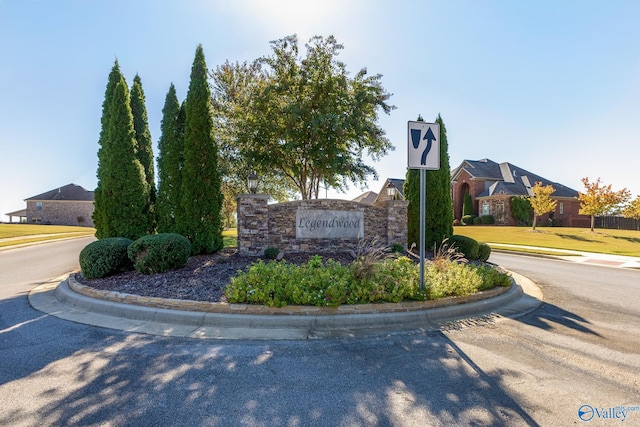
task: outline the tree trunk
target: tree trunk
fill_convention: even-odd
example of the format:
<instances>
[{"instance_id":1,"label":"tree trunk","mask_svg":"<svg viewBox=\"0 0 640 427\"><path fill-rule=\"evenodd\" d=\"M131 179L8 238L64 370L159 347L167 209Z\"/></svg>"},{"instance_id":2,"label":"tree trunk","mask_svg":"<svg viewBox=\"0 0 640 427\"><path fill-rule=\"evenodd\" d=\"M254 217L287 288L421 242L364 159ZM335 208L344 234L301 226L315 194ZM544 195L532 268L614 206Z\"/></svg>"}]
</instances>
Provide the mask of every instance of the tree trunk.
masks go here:
<instances>
[{"instance_id":1,"label":"tree trunk","mask_svg":"<svg viewBox=\"0 0 640 427\"><path fill-rule=\"evenodd\" d=\"M536 229L537 217L538 216L534 214L534 216L532 226L532 231L535 231Z\"/></svg>"}]
</instances>

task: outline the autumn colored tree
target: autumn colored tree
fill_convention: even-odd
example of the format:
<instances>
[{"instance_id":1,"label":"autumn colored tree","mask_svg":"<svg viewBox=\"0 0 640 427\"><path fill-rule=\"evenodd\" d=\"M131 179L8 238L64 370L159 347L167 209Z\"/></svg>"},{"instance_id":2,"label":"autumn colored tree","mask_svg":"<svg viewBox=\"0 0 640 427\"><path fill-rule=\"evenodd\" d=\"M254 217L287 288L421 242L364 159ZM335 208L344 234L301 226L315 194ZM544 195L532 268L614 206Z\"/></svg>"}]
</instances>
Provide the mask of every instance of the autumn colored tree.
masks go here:
<instances>
[{"instance_id":1,"label":"autumn colored tree","mask_svg":"<svg viewBox=\"0 0 640 427\"><path fill-rule=\"evenodd\" d=\"M599 177L595 183L590 183L588 177L586 177L581 180L585 188L585 193L579 192L578 198L581 203L579 214L591 216L590 228L592 233L594 231L595 221L595 216L603 215L618 207L628 201L631 195L629 191L625 188L621 190L617 191L612 190L612 184L604 185Z\"/></svg>"},{"instance_id":2,"label":"autumn colored tree","mask_svg":"<svg viewBox=\"0 0 640 427\"><path fill-rule=\"evenodd\" d=\"M622 211L622 215L626 218L630 218L640 220L640 195L632 201L627 205L626 205Z\"/></svg>"},{"instance_id":3,"label":"autumn colored tree","mask_svg":"<svg viewBox=\"0 0 640 427\"><path fill-rule=\"evenodd\" d=\"M533 195L529 199L532 208L534 213L532 228L535 231L538 216L544 215L546 213L554 211L557 205L557 201L551 198L551 195L555 192L555 188L551 185L543 186L541 182L536 182L532 189Z\"/></svg>"}]
</instances>

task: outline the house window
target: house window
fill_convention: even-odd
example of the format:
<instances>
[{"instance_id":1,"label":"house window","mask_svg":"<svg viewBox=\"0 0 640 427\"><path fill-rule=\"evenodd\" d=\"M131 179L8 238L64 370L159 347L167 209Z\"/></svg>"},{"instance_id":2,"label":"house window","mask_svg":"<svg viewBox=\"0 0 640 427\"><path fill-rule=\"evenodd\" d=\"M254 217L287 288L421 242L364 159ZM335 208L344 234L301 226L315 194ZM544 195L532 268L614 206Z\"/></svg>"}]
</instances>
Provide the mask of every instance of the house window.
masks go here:
<instances>
[{"instance_id":1,"label":"house window","mask_svg":"<svg viewBox=\"0 0 640 427\"><path fill-rule=\"evenodd\" d=\"M485 200L482 204L482 215L488 215L490 214L489 203L486 201Z\"/></svg>"},{"instance_id":2,"label":"house window","mask_svg":"<svg viewBox=\"0 0 640 427\"><path fill-rule=\"evenodd\" d=\"M560 202L559 205L559 214L562 215L563 215L564 211L564 206L563 202Z\"/></svg>"},{"instance_id":3,"label":"house window","mask_svg":"<svg viewBox=\"0 0 640 427\"><path fill-rule=\"evenodd\" d=\"M36 202L36 210L42 210L42 202Z\"/></svg>"}]
</instances>

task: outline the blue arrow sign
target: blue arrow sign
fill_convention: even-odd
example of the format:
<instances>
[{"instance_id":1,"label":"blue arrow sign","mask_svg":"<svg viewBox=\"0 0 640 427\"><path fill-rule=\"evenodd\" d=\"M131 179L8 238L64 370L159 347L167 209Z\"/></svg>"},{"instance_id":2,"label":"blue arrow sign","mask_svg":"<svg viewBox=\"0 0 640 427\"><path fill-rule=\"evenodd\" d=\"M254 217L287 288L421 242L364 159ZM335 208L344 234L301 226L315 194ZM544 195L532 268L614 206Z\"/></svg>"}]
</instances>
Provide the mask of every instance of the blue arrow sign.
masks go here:
<instances>
[{"instance_id":1,"label":"blue arrow sign","mask_svg":"<svg viewBox=\"0 0 640 427\"><path fill-rule=\"evenodd\" d=\"M427 156L432 146L432 142L437 139L436 138L433 133L431 129L431 127L429 127L424 137L423 136L423 140L427 140L427 144L425 149L422 154L421 161L421 165L426 165L426 162Z\"/></svg>"}]
</instances>

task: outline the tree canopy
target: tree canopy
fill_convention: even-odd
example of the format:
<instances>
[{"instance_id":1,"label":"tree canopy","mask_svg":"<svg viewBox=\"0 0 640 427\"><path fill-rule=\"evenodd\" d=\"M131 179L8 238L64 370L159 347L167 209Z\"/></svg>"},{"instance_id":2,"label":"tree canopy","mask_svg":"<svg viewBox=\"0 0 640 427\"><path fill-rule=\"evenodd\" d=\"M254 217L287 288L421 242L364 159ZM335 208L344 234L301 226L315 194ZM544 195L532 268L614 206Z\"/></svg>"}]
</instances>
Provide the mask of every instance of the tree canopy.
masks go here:
<instances>
[{"instance_id":1,"label":"tree canopy","mask_svg":"<svg viewBox=\"0 0 640 427\"><path fill-rule=\"evenodd\" d=\"M579 214L591 216L591 231L594 232L595 216L603 215L625 203L630 197L630 193L625 187L621 190L617 191L612 190L612 184L604 185L599 177L595 183L590 183L589 178L586 177L581 180L585 188L585 193L580 192L578 198L581 203Z\"/></svg>"},{"instance_id":2,"label":"tree canopy","mask_svg":"<svg viewBox=\"0 0 640 427\"><path fill-rule=\"evenodd\" d=\"M553 212L558 202L550 197L555 192L555 188L551 185L543 186L541 182L536 182L532 188L533 196L529 197L530 204L534 212L532 230L536 230L537 217L549 212Z\"/></svg>"},{"instance_id":3,"label":"tree canopy","mask_svg":"<svg viewBox=\"0 0 640 427\"><path fill-rule=\"evenodd\" d=\"M225 124L227 140L223 145L223 158L241 158L262 177L275 177L283 192L295 187L303 199L317 198L322 185L341 190L345 189L349 181L358 184L364 183L369 176L378 177L375 169L362 161L365 153L376 160L388 153L393 147L378 124L378 109L388 114L395 107L387 103L390 97L381 84L381 74L369 75L364 68L350 78L346 65L336 58L343 47L332 35L326 38L315 36L305 45L306 55L301 57L297 37L293 35L271 42L272 55L260 58L252 63L236 64L227 63L214 71L214 105L218 105L219 120ZM282 187L284 179L289 183Z\"/></svg>"}]
</instances>

